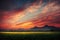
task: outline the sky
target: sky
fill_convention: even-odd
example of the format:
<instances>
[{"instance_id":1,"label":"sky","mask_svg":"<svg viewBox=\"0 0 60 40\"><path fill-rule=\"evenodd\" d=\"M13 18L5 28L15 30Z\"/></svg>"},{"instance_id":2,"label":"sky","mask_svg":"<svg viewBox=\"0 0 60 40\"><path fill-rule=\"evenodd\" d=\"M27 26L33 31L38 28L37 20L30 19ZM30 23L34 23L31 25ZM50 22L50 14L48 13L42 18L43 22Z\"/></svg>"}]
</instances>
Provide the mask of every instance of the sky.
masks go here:
<instances>
[{"instance_id":1,"label":"sky","mask_svg":"<svg viewBox=\"0 0 60 40\"><path fill-rule=\"evenodd\" d=\"M32 28L36 26L39 27L43 27L45 25L53 26L58 27L60 28L60 0L1 0L0 3L0 29L6 29L10 30L14 29L14 30L22 28L24 29L28 29Z\"/></svg>"}]
</instances>

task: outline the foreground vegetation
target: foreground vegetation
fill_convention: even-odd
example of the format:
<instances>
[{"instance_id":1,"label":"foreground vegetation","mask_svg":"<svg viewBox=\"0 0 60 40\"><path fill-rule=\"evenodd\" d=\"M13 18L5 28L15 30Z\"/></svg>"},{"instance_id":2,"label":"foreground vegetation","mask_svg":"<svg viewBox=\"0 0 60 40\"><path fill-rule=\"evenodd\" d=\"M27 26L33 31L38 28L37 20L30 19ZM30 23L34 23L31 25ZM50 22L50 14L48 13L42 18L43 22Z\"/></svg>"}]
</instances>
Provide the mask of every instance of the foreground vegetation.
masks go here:
<instances>
[{"instance_id":1,"label":"foreground vegetation","mask_svg":"<svg viewBox=\"0 0 60 40\"><path fill-rule=\"evenodd\" d=\"M0 32L0 39L5 40L59 40L60 32Z\"/></svg>"}]
</instances>

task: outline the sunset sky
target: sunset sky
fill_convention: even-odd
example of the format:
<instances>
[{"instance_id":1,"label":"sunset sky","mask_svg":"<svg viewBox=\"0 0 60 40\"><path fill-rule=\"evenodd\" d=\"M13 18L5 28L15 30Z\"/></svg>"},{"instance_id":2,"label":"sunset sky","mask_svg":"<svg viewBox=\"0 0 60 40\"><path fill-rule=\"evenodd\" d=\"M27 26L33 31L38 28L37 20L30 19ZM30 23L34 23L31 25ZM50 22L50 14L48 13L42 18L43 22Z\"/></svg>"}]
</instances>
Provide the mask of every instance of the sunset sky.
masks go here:
<instances>
[{"instance_id":1,"label":"sunset sky","mask_svg":"<svg viewBox=\"0 0 60 40\"><path fill-rule=\"evenodd\" d=\"M29 29L35 27L33 26L43 27L44 25L48 25L58 27L60 28L60 0L4 0L0 1L0 29L10 29L8 30L13 29L15 29L13 30L22 28L25 29Z\"/></svg>"}]
</instances>

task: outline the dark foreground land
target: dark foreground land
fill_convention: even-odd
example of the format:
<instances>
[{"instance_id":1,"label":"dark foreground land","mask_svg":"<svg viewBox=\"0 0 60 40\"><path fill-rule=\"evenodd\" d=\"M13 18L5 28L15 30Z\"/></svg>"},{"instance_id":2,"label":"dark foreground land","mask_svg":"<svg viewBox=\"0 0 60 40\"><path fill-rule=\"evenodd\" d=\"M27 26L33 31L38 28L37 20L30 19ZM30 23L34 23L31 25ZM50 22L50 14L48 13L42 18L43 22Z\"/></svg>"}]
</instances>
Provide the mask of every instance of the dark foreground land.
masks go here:
<instances>
[{"instance_id":1,"label":"dark foreground land","mask_svg":"<svg viewBox=\"0 0 60 40\"><path fill-rule=\"evenodd\" d=\"M0 32L0 40L59 40L60 38L59 39L60 35L60 32Z\"/></svg>"}]
</instances>

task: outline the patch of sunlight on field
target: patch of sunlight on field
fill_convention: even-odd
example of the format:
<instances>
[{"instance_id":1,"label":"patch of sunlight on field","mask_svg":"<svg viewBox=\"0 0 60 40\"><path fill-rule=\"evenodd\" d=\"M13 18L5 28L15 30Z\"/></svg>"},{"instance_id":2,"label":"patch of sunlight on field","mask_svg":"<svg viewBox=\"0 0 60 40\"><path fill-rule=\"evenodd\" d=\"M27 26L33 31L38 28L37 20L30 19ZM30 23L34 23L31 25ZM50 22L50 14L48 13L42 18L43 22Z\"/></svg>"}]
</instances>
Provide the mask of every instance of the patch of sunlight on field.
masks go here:
<instances>
[{"instance_id":1,"label":"patch of sunlight on field","mask_svg":"<svg viewBox=\"0 0 60 40\"><path fill-rule=\"evenodd\" d=\"M0 32L0 33L5 34L50 34L59 33L57 32Z\"/></svg>"}]
</instances>

